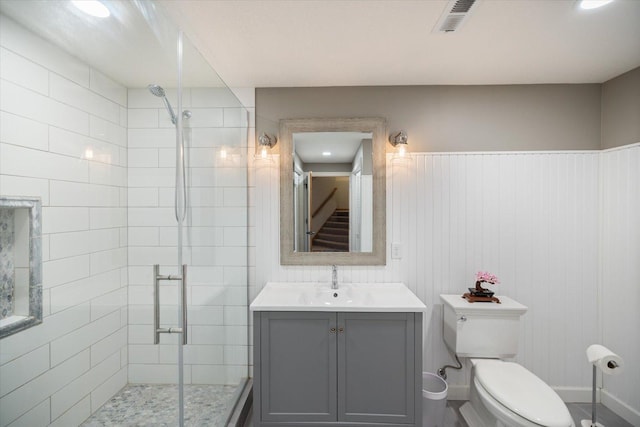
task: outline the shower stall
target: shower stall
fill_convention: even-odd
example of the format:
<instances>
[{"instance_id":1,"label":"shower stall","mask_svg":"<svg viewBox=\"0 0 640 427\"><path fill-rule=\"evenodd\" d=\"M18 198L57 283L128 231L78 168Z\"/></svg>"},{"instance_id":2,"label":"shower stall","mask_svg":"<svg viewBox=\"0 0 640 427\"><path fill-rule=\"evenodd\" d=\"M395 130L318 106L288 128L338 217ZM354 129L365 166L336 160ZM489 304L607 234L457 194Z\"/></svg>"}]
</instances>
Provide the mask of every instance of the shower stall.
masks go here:
<instances>
[{"instance_id":1,"label":"shower stall","mask_svg":"<svg viewBox=\"0 0 640 427\"><path fill-rule=\"evenodd\" d=\"M32 298L42 312L42 322L0 337L0 427L24 425L200 425L223 426L235 421L248 391L249 365L248 285L249 266L248 164L252 128L249 113L183 33L165 15L160 5L150 1L102 1L102 15L91 15L75 6L90 3L64 0L3 0L0 5L0 198L37 200L41 207L41 260L30 268L41 273L40 293ZM11 308L12 294L2 291L2 306ZM0 277L9 277L9 264L1 264Z\"/></svg>"}]
</instances>

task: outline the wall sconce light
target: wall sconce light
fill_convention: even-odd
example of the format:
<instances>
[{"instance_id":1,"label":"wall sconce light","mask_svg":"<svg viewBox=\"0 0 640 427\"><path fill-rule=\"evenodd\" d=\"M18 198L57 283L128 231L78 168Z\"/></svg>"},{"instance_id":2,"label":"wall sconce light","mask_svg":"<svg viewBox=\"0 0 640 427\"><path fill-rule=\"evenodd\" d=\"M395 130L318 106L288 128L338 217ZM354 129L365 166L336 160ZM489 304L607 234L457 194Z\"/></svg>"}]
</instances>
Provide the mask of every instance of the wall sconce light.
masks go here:
<instances>
[{"instance_id":1,"label":"wall sconce light","mask_svg":"<svg viewBox=\"0 0 640 427\"><path fill-rule=\"evenodd\" d=\"M399 157L405 157L407 145L408 145L408 137L406 133L402 130L389 136L389 141L396 149L396 155Z\"/></svg>"},{"instance_id":2,"label":"wall sconce light","mask_svg":"<svg viewBox=\"0 0 640 427\"><path fill-rule=\"evenodd\" d=\"M259 149L259 154L255 156L257 159L261 159L265 160L269 159L270 155L269 153L272 148L276 145L277 141L277 136L270 136L264 132L258 137Z\"/></svg>"}]
</instances>

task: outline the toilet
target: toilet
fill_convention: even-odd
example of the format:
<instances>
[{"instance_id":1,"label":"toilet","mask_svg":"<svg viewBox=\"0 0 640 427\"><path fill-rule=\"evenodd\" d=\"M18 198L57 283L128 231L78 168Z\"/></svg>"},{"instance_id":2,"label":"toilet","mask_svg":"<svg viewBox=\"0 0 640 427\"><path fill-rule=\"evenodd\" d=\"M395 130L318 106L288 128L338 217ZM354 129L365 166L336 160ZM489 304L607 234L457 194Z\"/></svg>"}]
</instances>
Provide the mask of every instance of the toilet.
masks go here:
<instances>
[{"instance_id":1,"label":"toilet","mask_svg":"<svg viewBox=\"0 0 640 427\"><path fill-rule=\"evenodd\" d=\"M478 302L470 303L459 295L439 295L444 304L443 338L447 347L460 357L470 358L472 366L469 401L459 409L469 427L576 427L566 406L559 396L542 380L519 364L502 360L514 357L517 353L520 317L527 311L527 307L507 297L500 296L501 304Z\"/></svg>"}]
</instances>

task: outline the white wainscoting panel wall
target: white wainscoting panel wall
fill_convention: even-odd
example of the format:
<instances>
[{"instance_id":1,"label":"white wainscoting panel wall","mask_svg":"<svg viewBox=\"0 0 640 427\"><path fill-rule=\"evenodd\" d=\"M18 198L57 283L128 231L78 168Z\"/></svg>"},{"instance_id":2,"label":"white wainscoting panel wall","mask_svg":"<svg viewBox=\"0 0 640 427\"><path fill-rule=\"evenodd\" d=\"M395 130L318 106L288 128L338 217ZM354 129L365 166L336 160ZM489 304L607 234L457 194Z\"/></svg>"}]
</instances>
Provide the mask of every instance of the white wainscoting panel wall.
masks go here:
<instances>
[{"instance_id":1,"label":"white wainscoting panel wall","mask_svg":"<svg viewBox=\"0 0 640 427\"><path fill-rule=\"evenodd\" d=\"M602 271L600 288L603 326L601 343L622 357L626 361L625 371L619 376L603 376L603 386L606 391L603 395L603 402L622 415L634 425L640 425L640 370L636 365L640 357L640 165L640 143L605 151L601 154L603 207L602 214Z\"/></svg>"},{"instance_id":2,"label":"white wainscoting panel wall","mask_svg":"<svg viewBox=\"0 0 640 427\"><path fill-rule=\"evenodd\" d=\"M598 337L597 301L599 200L598 196L599 152L509 152L505 153L412 153L407 161L387 160L387 265L379 267L339 267L339 280L345 282L403 281L424 301L428 308L425 314L424 370L434 372L442 365L455 362L442 342L442 307L439 294L461 294L474 283L475 272L488 269L502 280L496 288L497 293L509 296L528 306L530 311L523 317L518 361L555 388L578 391L580 399L588 400L591 371L584 355L585 348ZM278 162L256 168L256 272L251 281L251 300L267 281L330 281L330 267L279 266L279 228ZM462 372L448 369L449 381L454 387L468 384L469 371L467 366ZM389 248L393 242L401 245L401 259L392 259Z\"/></svg>"}]
</instances>

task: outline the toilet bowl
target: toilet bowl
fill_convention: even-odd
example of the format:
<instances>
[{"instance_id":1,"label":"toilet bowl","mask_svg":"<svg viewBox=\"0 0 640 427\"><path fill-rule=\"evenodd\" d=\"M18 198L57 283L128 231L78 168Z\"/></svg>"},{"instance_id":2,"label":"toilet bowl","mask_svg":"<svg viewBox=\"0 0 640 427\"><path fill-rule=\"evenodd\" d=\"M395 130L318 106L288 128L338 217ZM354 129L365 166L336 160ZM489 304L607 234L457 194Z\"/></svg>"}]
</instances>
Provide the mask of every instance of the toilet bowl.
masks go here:
<instances>
[{"instance_id":1,"label":"toilet bowl","mask_svg":"<svg viewBox=\"0 0 640 427\"><path fill-rule=\"evenodd\" d=\"M470 394L470 400L460 410L470 427L576 427L566 406L559 396L544 382L528 370L517 363L507 362L491 359L472 359L472 378Z\"/></svg>"}]
</instances>

